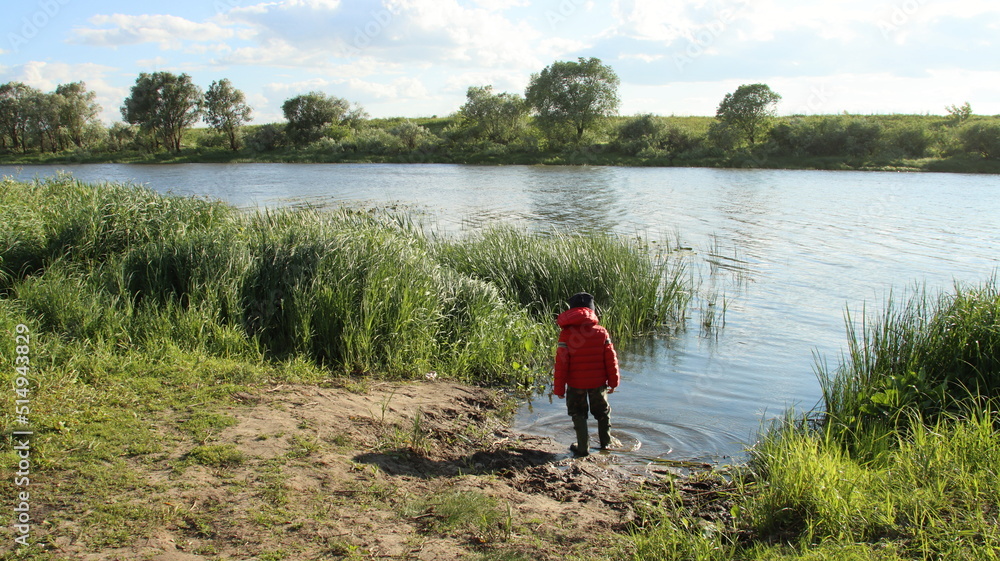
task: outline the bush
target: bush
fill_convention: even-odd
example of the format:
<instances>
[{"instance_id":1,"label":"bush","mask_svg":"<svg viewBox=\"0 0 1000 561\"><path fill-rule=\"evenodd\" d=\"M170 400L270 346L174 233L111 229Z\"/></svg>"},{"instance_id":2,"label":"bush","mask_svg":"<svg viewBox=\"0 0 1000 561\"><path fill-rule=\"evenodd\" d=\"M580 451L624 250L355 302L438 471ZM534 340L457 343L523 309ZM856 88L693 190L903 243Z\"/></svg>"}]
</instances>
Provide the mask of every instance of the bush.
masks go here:
<instances>
[{"instance_id":1,"label":"bush","mask_svg":"<svg viewBox=\"0 0 1000 561\"><path fill-rule=\"evenodd\" d=\"M666 151L672 155L677 155L694 152L702 148L704 144L704 139L692 132L682 129L677 126L669 126L666 131L665 137L661 140L661 144Z\"/></svg>"},{"instance_id":2,"label":"bush","mask_svg":"<svg viewBox=\"0 0 1000 561\"><path fill-rule=\"evenodd\" d=\"M344 148L340 141L328 137L324 137L312 143L308 146L308 150L320 154L338 154L342 152Z\"/></svg>"},{"instance_id":3,"label":"bush","mask_svg":"<svg viewBox=\"0 0 1000 561\"><path fill-rule=\"evenodd\" d=\"M891 145L897 149L903 157L916 158L922 158L926 156L933 141L932 136L924 126L916 125L894 130L891 136Z\"/></svg>"},{"instance_id":4,"label":"bush","mask_svg":"<svg viewBox=\"0 0 1000 561\"><path fill-rule=\"evenodd\" d=\"M796 118L784 123L780 123L771 130L769 138L779 153L787 156L848 157L862 158L873 156L880 151L883 128L880 122L871 119L838 116L813 119Z\"/></svg>"},{"instance_id":5,"label":"bush","mask_svg":"<svg viewBox=\"0 0 1000 561\"><path fill-rule=\"evenodd\" d=\"M135 143L138 133L138 127L120 122L115 122L108 130L106 143L108 151L117 152L135 148Z\"/></svg>"},{"instance_id":6,"label":"bush","mask_svg":"<svg viewBox=\"0 0 1000 561\"><path fill-rule=\"evenodd\" d=\"M961 129L959 136L963 151L979 155L984 158L1000 159L1000 123L979 121L969 124Z\"/></svg>"},{"instance_id":7,"label":"bush","mask_svg":"<svg viewBox=\"0 0 1000 561\"><path fill-rule=\"evenodd\" d=\"M715 121L710 125L708 133L708 140L711 145L717 149L727 152L734 150L740 141L740 133L730 125L720 121Z\"/></svg>"},{"instance_id":8,"label":"bush","mask_svg":"<svg viewBox=\"0 0 1000 561\"><path fill-rule=\"evenodd\" d=\"M228 137L223 134L206 131L200 135L197 141L197 145L201 148L224 148L228 149L230 146Z\"/></svg>"},{"instance_id":9,"label":"bush","mask_svg":"<svg viewBox=\"0 0 1000 561\"><path fill-rule=\"evenodd\" d=\"M635 117L627 121L619 127L616 137L615 146L618 150L628 155L636 155L645 150L661 148L663 139L665 135L665 126L651 114L646 114Z\"/></svg>"},{"instance_id":10,"label":"bush","mask_svg":"<svg viewBox=\"0 0 1000 561\"><path fill-rule=\"evenodd\" d=\"M439 139L425 128L411 121L407 120L401 124L391 129L389 133L398 138L404 148L411 151L434 144Z\"/></svg>"},{"instance_id":11,"label":"bush","mask_svg":"<svg viewBox=\"0 0 1000 561\"><path fill-rule=\"evenodd\" d=\"M274 151L286 144L286 137L283 125L277 124L267 124L259 127L252 131L247 133L246 138L246 145L251 151L260 152L269 152Z\"/></svg>"},{"instance_id":12,"label":"bush","mask_svg":"<svg viewBox=\"0 0 1000 561\"><path fill-rule=\"evenodd\" d=\"M356 133L354 137L353 143L345 143L345 148L353 147L355 151L361 154L384 155L394 155L402 153L405 148L403 141L397 136L383 129L377 128L367 128Z\"/></svg>"}]
</instances>

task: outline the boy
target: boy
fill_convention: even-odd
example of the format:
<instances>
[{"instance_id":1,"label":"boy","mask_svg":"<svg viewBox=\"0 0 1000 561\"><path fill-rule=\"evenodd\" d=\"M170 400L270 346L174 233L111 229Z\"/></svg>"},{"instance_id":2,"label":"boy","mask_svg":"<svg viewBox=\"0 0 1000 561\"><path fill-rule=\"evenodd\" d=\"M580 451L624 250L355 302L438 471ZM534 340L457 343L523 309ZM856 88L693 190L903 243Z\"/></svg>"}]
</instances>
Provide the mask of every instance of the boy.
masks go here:
<instances>
[{"instance_id":1,"label":"boy","mask_svg":"<svg viewBox=\"0 0 1000 561\"><path fill-rule=\"evenodd\" d=\"M616 352L606 329L598 324L593 296L587 293L577 293L568 300L570 309L557 317L557 322L561 329L555 361L554 392L559 398L566 398L568 413L572 418L578 441L570 448L577 457L589 456L587 419L589 410L598 421L598 430L601 450L606 449L610 444L610 408L606 395L614 392L620 381Z\"/></svg>"}]
</instances>

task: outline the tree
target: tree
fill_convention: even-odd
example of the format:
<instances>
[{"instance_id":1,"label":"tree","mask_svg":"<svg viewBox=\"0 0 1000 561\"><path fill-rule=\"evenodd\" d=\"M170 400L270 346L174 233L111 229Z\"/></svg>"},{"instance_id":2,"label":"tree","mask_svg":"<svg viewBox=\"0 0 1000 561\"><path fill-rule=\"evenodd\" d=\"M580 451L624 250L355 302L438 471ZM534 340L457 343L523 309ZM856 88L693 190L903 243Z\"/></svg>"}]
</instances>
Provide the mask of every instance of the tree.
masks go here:
<instances>
[{"instance_id":1,"label":"tree","mask_svg":"<svg viewBox=\"0 0 1000 561\"><path fill-rule=\"evenodd\" d=\"M494 94L491 85L480 87L470 87L467 91L467 101L460 110L462 117L472 124L478 136L500 144L506 144L516 139L525 126L525 119L529 110L526 101L519 95L507 93Z\"/></svg>"},{"instance_id":2,"label":"tree","mask_svg":"<svg viewBox=\"0 0 1000 561\"><path fill-rule=\"evenodd\" d=\"M87 91L85 82L75 82L57 86L54 94L58 97L59 127L67 133L71 141L78 147L83 147L85 135L88 126L97 122L101 107L96 101L96 92Z\"/></svg>"},{"instance_id":3,"label":"tree","mask_svg":"<svg viewBox=\"0 0 1000 561\"><path fill-rule=\"evenodd\" d=\"M211 84L205 95L204 104L206 122L213 128L227 136L231 150L235 151L239 149L238 136L240 127L250 121L252 110L245 102L245 96L243 92L234 88L228 79L222 79Z\"/></svg>"},{"instance_id":4,"label":"tree","mask_svg":"<svg viewBox=\"0 0 1000 561\"><path fill-rule=\"evenodd\" d=\"M120 152L131 146L135 140L137 135L136 127L133 125L129 125L122 122L116 122L107 130L107 145L109 150L115 152Z\"/></svg>"},{"instance_id":5,"label":"tree","mask_svg":"<svg viewBox=\"0 0 1000 561\"><path fill-rule=\"evenodd\" d=\"M20 148L23 152L27 150L27 131L28 115L30 111L30 100L41 92L21 82L10 82L0 85L0 142L0 146L6 148L7 139L10 139L10 149L15 150Z\"/></svg>"},{"instance_id":6,"label":"tree","mask_svg":"<svg viewBox=\"0 0 1000 561\"><path fill-rule=\"evenodd\" d=\"M945 108L949 115L954 125L959 125L967 121L973 115L973 111L969 102L966 102L961 106L952 105Z\"/></svg>"},{"instance_id":7,"label":"tree","mask_svg":"<svg viewBox=\"0 0 1000 561\"><path fill-rule=\"evenodd\" d=\"M724 125L734 128L752 145L765 133L771 120L775 114L774 107L782 97L773 91L765 84L742 85L733 93L728 93L718 107L716 116Z\"/></svg>"},{"instance_id":8,"label":"tree","mask_svg":"<svg viewBox=\"0 0 1000 561\"><path fill-rule=\"evenodd\" d=\"M158 142L160 139L169 151L180 152L183 131L192 125L199 119L201 112L202 90L192 83L190 76L186 74L176 75L166 72L156 72L152 74L141 73L121 109L122 116L126 122L138 125L143 132L150 132Z\"/></svg>"},{"instance_id":9,"label":"tree","mask_svg":"<svg viewBox=\"0 0 1000 561\"><path fill-rule=\"evenodd\" d=\"M26 137L37 142L39 150L43 152L46 150L46 140L50 151L55 152L60 148L60 120L61 98L52 92L48 94L35 90L26 97L26 108L24 113Z\"/></svg>"},{"instance_id":10,"label":"tree","mask_svg":"<svg viewBox=\"0 0 1000 561\"><path fill-rule=\"evenodd\" d=\"M347 116L351 108L349 102L341 98L314 91L309 93L296 96L285 101L282 107L284 115L287 120L286 133L289 139L296 144L306 144L322 137L322 129L332 123L341 121Z\"/></svg>"},{"instance_id":11,"label":"tree","mask_svg":"<svg viewBox=\"0 0 1000 561\"><path fill-rule=\"evenodd\" d=\"M340 124L355 129L360 128L365 121L370 118L370 116L359 103L354 103L351 108L342 118Z\"/></svg>"},{"instance_id":12,"label":"tree","mask_svg":"<svg viewBox=\"0 0 1000 561\"><path fill-rule=\"evenodd\" d=\"M541 125L551 131L567 126L575 130L577 143L581 140L586 129L602 118L616 114L620 103L617 91L620 80L610 66L604 65L598 58L580 59L576 62L568 61L557 61L537 74L533 74L525 95L526 102L536 110Z\"/></svg>"}]
</instances>

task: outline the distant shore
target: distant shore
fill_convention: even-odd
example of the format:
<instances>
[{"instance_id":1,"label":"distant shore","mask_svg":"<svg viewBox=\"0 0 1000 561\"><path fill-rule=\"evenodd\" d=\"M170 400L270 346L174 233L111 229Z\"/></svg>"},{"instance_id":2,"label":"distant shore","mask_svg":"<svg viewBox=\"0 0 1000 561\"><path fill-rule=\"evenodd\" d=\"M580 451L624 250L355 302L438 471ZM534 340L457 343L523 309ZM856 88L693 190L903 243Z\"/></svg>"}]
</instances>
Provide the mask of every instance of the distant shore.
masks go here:
<instances>
[{"instance_id":1,"label":"distant shore","mask_svg":"<svg viewBox=\"0 0 1000 561\"><path fill-rule=\"evenodd\" d=\"M248 155L241 152L206 152L191 148L178 154L163 152L152 154L91 154L83 155L70 153L13 155L0 155L0 165L121 164L258 163L387 163L497 165L550 165L583 166L737 168L752 169L883 171L1000 174L1000 161L966 156L875 161L860 159L845 159L833 157L813 157L793 158L789 157L757 158L750 153L698 158L674 158L629 156L612 153L570 151L534 154L514 154L503 158L488 154L455 155L433 153L389 155L361 154L357 155L333 154L326 155L307 151L290 151L278 153Z\"/></svg>"},{"instance_id":2,"label":"distant shore","mask_svg":"<svg viewBox=\"0 0 1000 561\"><path fill-rule=\"evenodd\" d=\"M576 165L644 167L680 167L981 173L1000 174L998 118L976 116L963 125L937 115L822 115L778 117L766 138L753 145L741 144L712 128L716 120L709 117L615 117L579 142L552 142L532 129L505 145L474 137L458 116L405 119L371 119L358 129L341 126L333 127L317 140L306 144L292 144L285 135L282 124L253 125L242 128L241 147L233 151L219 134L208 128L186 129L180 151L174 152L144 144L140 138L113 148L107 143L60 151L0 152L0 165L124 163L436 163L487 165ZM650 130L640 135L625 134L626 126L638 121ZM402 122L417 131L413 137L399 137Z\"/></svg>"}]
</instances>

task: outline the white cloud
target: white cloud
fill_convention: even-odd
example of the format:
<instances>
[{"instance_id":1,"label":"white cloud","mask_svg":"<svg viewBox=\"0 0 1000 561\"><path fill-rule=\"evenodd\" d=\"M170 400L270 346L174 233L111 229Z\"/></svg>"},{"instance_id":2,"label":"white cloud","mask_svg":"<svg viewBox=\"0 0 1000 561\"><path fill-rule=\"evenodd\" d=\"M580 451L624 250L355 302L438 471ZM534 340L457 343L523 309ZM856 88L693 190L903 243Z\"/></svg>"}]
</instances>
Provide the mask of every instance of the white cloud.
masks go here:
<instances>
[{"instance_id":1,"label":"white cloud","mask_svg":"<svg viewBox=\"0 0 1000 561\"><path fill-rule=\"evenodd\" d=\"M130 88L116 86L111 83L107 76L116 72L116 68L94 63L73 64L38 61L29 61L20 66L7 68L11 81L19 81L45 92L54 91L58 85L80 81L85 82L87 90L95 92L97 101L102 107L101 119L107 123L120 120L120 107L124 99L129 94Z\"/></svg>"},{"instance_id":2,"label":"white cloud","mask_svg":"<svg viewBox=\"0 0 1000 561\"><path fill-rule=\"evenodd\" d=\"M211 44L195 44L188 46L185 50L186 53L199 55L208 54L227 54L233 52L234 48L230 45L225 43L215 43Z\"/></svg>"},{"instance_id":3,"label":"white cloud","mask_svg":"<svg viewBox=\"0 0 1000 561\"><path fill-rule=\"evenodd\" d=\"M310 79L291 82L274 82L270 83L265 86L266 90L275 94L294 95L314 91L323 91L335 82L328 79L320 77L315 77Z\"/></svg>"},{"instance_id":4,"label":"white cloud","mask_svg":"<svg viewBox=\"0 0 1000 561\"><path fill-rule=\"evenodd\" d=\"M104 28L79 28L74 30L72 42L95 46L109 46L114 47L146 43L158 43L161 49L180 49L184 41L218 41L231 38L235 35L234 31L211 22L198 23L180 17L168 15L134 15L114 14L112 15L97 15L89 19L90 24Z\"/></svg>"},{"instance_id":5,"label":"white cloud","mask_svg":"<svg viewBox=\"0 0 1000 561\"><path fill-rule=\"evenodd\" d=\"M530 0L473 0L476 5L481 8L492 11L504 11L514 7L526 7L531 5Z\"/></svg>"},{"instance_id":6,"label":"white cloud","mask_svg":"<svg viewBox=\"0 0 1000 561\"><path fill-rule=\"evenodd\" d=\"M387 84L362 80L355 77L347 81L348 85L354 90L375 98L399 101L426 99L428 95L428 91L424 84L418 78L400 77Z\"/></svg>"},{"instance_id":7,"label":"white cloud","mask_svg":"<svg viewBox=\"0 0 1000 561\"><path fill-rule=\"evenodd\" d=\"M664 54L643 54L639 53L637 54L620 54L618 57L619 60L631 60L629 59L639 60L646 63L650 63L664 59L667 56Z\"/></svg>"},{"instance_id":8,"label":"white cloud","mask_svg":"<svg viewBox=\"0 0 1000 561\"><path fill-rule=\"evenodd\" d=\"M700 25L688 15L687 3L681 0L615 0L612 5L612 12L616 22L616 27L609 31L613 35L619 35L646 41L653 41L669 44L681 37L688 37ZM694 5L704 5L703 1Z\"/></svg>"},{"instance_id":9,"label":"white cloud","mask_svg":"<svg viewBox=\"0 0 1000 561\"><path fill-rule=\"evenodd\" d=\"M506 71L498 69L491 70L463 72L449 75L445 81L442 91L452 93L458 93L464 96L469 87L492 85L495 92L507 92L522 95L529 82L529 75L518 71Z\"/></svg>"},{"instance_id":10,"label":"white cloud","mask_svg":"<svg viewBox=\"0 0 1000 561\"><path fill-rule=\"evenodd\" d=\"M746 28L750 35L742 31L748 40L766 40L772 38L774 30L784 28L784 24L770 20L761 25L756 23L755 12L777 14L777 20L784 21L788 13L785 9L771 11L763 6L772 4L774 0L616 0L612 5L613 24L606 29L602 37L624 37L657 45L672 45L679 41L686 42L696 41L702 43L729 32L734 28ZM746 21L755 21L754 25L747 25ZM815 13L817 8L807 8Z\"/></svg>"},{"instance_id":11,"label":"white cloud","mask_svg":"<svg viewBox=\"0 0 1000 561\"><path fill-rule=\"evenodd\" d=\"M162 56L158 56L150 59L140 59L135 61L137 66L145 70L154 69L154 71L170 66L170 60Z\"/></svg>"},{"instance_id":12,"label":"white cloud","mask_svg":"<svg viewBox=\"0 0 1000 561\"><path fill-rule=\"evenodd\" d=\"M373 56L385 61L407 61L413 64L450 63L483 67L514 66L532 68L566 46L566 42L547 41L540 31L523 22L513 22L500 13L502 9L522 4L518 2L506 2L486 8L464 6L456 0L405 0L361 1L350 3L285 0L232 9L224 17L230 24L251 26L259 43L285 47L288 66L304 59L313 64L320 60ZM242 59L231 56L227 61L235 63Z\"/></svg>"},{"instance_id":13,"label":"white cloud","mask_svg":"<svg viewBox=\"0 0 1000 561\"><path fill-rule=\"evenodd\" d=\"M405 76L396 78L388 83L362 79L358 77L342 78L333 78L317 77L291 82L275 82L268 84L265 88L273 94L288 97L308 92L319 91L340 97L344 97L350 100L358 94L364 97L372 98L398 100L420 98L425 98L428 94L427 88L419 79Z\"/></svg>"}]
</instances>

